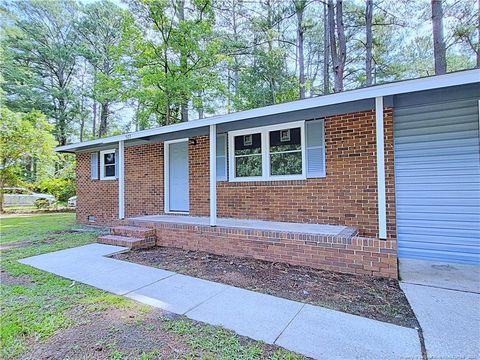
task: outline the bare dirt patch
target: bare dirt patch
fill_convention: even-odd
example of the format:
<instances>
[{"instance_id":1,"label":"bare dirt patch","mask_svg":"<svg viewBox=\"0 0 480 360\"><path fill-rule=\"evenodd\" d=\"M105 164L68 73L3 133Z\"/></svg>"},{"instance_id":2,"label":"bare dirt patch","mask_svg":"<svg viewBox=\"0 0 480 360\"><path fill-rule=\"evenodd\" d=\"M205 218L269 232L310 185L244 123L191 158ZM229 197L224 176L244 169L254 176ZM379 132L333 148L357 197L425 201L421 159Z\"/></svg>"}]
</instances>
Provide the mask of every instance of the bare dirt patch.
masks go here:
<instances>
[{"instance_id":1,"label":"bare dirt patch","mask_svg":"<svg viewBox=\"0 0 480 360\"><path fill-rule=\"evenodd\" d=\"M289 299L322 306L373 319L413 328L418 327L418 323L412 310L404 294L396 280L346 274L279 263L274 263L247 258L243 258L231 256L221 256L199 251L187 251L179 249L162 247L156 247L151 249L132 251L115 255L115 258L160 268L205 279L219 282Z\"/></svg>"},{"instance_id":2,"label":"bare dirt patch","mask_svg":"<svg viewBox=\"0 0 480 360\"><path fill-rule=\"evenodd\" d=\"M0 270L0 284L4 285L15 286L20 285L25 286L29 286L35 284L35 283L29 275L12 276L7 272L3 270Z\"/></svg>"},{"instance_id":3,"label":"bare dirt patch","mask_svg":"<svg viewBox=\"0 0 480 360\"><path fill-rule=\"evenodd\" d=\"M29 351L21 355L18 359L162 359L177 359L214 358L208 347L193 346L191 341L195 333L192 329L203 329L206 325L156 309L141 313L135 310L110 308L103 311L86 314L82 311L78 311L73 317L82 316L78 325L59 331L46 341L32 340ZM270 358L279 350L277 346L262 344L261 355L255 358L262 359ZM254 346L259 343L245 337L235 336L239 341L240 345L245 347ZM169 323L179 321L173 327L183 326L187 324L187 331L176 332L169 329ZM211 331L225 331L220 329Z\"/></svg>"}]
</instances>

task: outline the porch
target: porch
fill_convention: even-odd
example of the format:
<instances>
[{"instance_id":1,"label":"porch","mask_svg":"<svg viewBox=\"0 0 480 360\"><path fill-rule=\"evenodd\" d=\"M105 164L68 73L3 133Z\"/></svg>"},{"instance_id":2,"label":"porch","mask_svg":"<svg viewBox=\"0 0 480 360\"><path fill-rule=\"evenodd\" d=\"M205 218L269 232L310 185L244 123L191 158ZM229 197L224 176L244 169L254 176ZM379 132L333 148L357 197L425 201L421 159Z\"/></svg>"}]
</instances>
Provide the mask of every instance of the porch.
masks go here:
<instances>
[{"instance_id":1,"label":"porch","mask_svg":"<svg viewBox=\"0 0 480 360\"><path fill-rule=\"evenodd\" d=\"M124 221L124 225L111 228L111 234L99 239L100 243L138 248L156 245L194 251L204 251L219 255L229 255L254 258L271 262L279 262L347 273L365 274L393 278L397 277L396 246L395 241L360 237L356 228L338 225L299 223L241 219L225 218L217 218L217 226L211 226L210 217L175 215L150 215L129 218Z\"/></svg>"},{"instance_id":2,"label":"porch","mask_svg":"<svg viewBox=\"0 0 480 360\"><path fill-rule=\"evenodd\" d=\"M239 229L248 229L254 231L286 233L291 233L317 235L317 238L321 237L342 239L346 240L351 237L358 234L357 229L351 227L336 225L318 224L283 222L258 220L226 218L217 218L216 227L222 228ZM134 217L127 219L127 222L132 225L156 228L158 224L172 224L198 226L210 226L210 217L175 215L149 215L147 216Z\"/></svg>"}]
</instances>

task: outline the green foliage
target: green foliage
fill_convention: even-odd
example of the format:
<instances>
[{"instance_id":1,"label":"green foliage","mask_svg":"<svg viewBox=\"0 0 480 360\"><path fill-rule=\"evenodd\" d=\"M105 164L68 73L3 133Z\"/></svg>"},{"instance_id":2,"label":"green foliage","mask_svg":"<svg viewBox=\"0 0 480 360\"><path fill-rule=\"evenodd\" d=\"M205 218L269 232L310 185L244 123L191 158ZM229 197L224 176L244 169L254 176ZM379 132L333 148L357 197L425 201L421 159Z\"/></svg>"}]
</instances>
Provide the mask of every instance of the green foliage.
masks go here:
<instances>
[{"instance_id":1,"label":"green foliage","mask_svg":"<svg viewBox=\"0 0 480 360\"><path fill-rule=\"evenodd\" d=\"M38 159L42 160L54 158L53 147L55 142L51 132L51 126L45 121L45 116L37 111L33 111L26 114L13 112L4 107L0 107L0 202L2 199L2 189L7 183L14 184L19 182L21 178L22 165L29 163L34 159Z\"/></svg>"},{"instance_id":2,"label":"green foliage","mask_svg":"<svg viewBox=\"0 0 480 360\"><path fill-rule=\"evenodd\" d=\"M76 191L76 184L74 179L68 178L53 178L49 179L46 179L34 184L31 186L33 190L43 193L47 193L55 196L58 201L66 202L69 198L75 195Z\"/></svg>"},{"instance_id":3,"label":"green foliage","mask_svg":"<svg viewBox=\"0 0 480 360\"><path fill-rule=\"evenodd\" d=\"M50 202L46 199L37 199L36 201L35 199L34 206L38 209L46 209L50 206Z\"/></svg>"}]
</instances>

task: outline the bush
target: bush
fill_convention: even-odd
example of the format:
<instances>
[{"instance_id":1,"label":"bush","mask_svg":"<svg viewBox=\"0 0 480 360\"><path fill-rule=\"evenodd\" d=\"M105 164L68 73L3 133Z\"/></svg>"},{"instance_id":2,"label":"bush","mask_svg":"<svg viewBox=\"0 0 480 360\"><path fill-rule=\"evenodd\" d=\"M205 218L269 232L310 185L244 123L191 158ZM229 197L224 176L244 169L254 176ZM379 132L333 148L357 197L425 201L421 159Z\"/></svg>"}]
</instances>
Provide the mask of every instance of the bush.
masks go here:
<instances>
[{"instance_id":1,"label":"bush","mask_svg":"<svg viewBox=\"0 0 480 360\"><path fill-rule=\"evenodd\" d=\"M35 200L34 204L37 209L46 209L50 206L50 202L46 199L39 199Z\"/></svg>"},{"instance_id":2,"label":"bush","mask_svg":"<svg viewBox=\"0 0 480 360\"><path fill-rule=\"evenodd\" d=\"M33 185L32 189L37 192L50 194L55 196L58 201L66 202L70 197L74 196L76 192L75 181L72 179L59 178L57 179L47 179Z\"/></svg>"}]
</instances>

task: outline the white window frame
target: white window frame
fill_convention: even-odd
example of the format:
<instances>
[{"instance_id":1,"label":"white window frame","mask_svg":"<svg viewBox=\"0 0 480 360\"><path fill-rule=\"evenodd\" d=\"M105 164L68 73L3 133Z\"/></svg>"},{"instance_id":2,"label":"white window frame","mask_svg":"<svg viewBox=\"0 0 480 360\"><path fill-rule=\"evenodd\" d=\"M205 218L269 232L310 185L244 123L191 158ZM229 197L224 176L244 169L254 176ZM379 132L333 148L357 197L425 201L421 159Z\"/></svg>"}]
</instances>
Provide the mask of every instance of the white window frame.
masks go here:
<instances>
[{"instance_id":1,"label":"white window frame","mask_svg":"<svg viewBox=\"0 0 480 360\"><path fill-rule=\"evenodd\" d=\"M110 150L106 150L100 151L100 180L116 180L117 178L116 173L117 175L117 171L118 161L116 154L115 156L115 165L114 163L115 169L115 175L111 176L105 176L105 169L104 156L105 154L116 153L116 149L108 149Z\"/></svg>"},{"instance_id":2,"label":"white window frame","mask_svg":"<svg viewBox=\"0 0 480 360\"><path fill-rule=\"evenodd\" d=\"M234 182L268 181L295 180L302 180L306 179L306 149L305 126L305 120L293 122L245 129L228 132L228 156L229 162L228 175L229 173L228 182ZM270 175L270 140L269 133L273 131L290 129L293 128L300 128L301 142L302 166L302 173L293 175ZM242 177L236 177L235 172L234 137L245 135L259 133L261 133L261 139L262 172L262 176Z\"/></svg>"}]
</instances>

